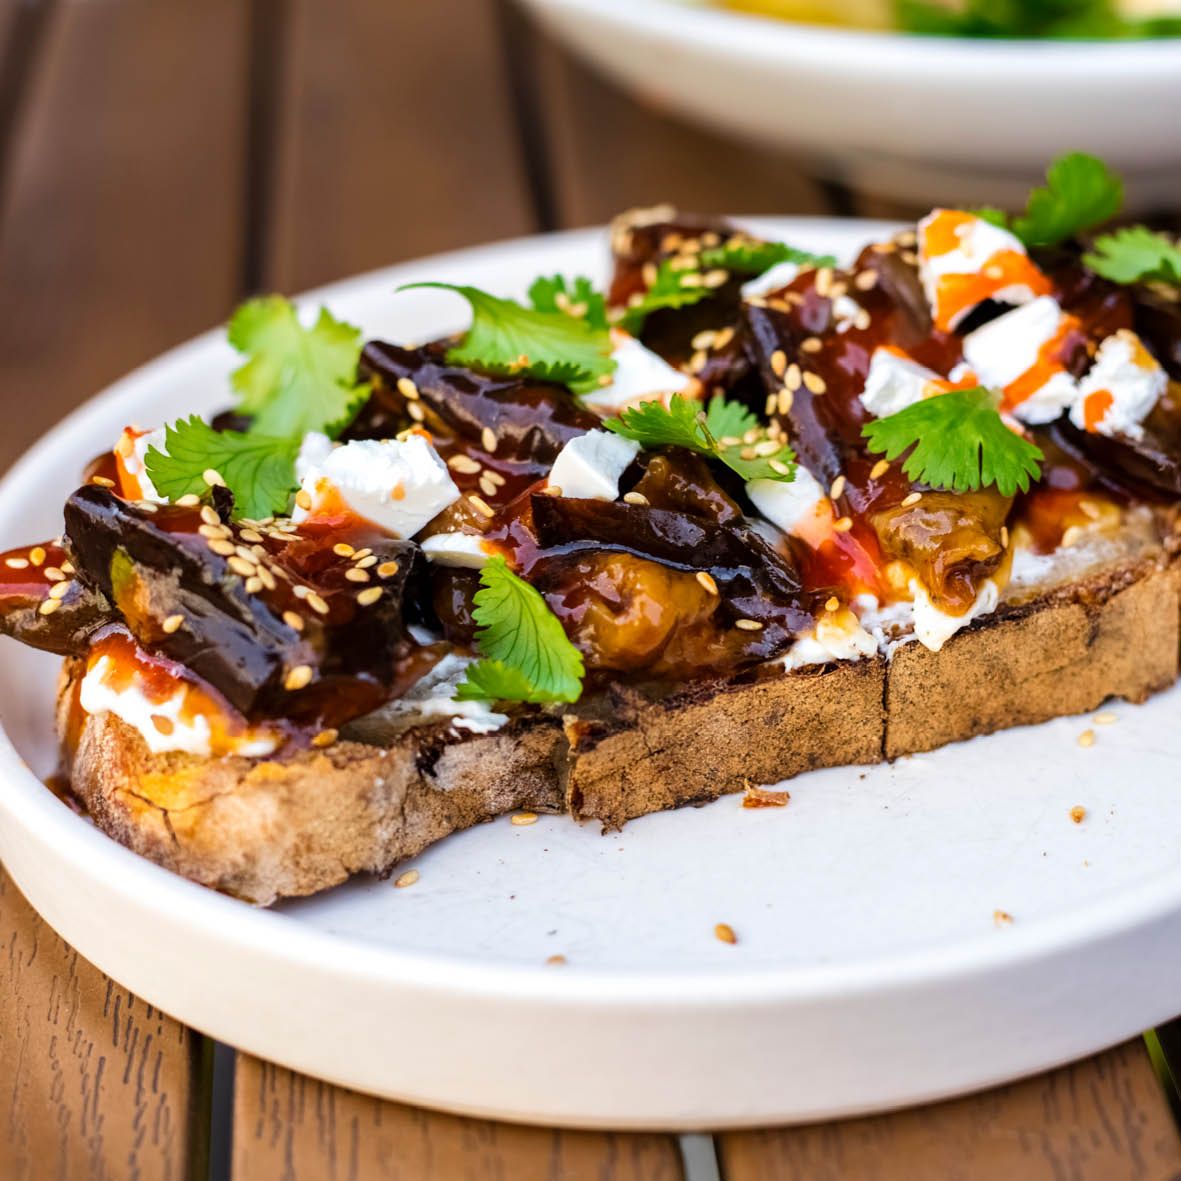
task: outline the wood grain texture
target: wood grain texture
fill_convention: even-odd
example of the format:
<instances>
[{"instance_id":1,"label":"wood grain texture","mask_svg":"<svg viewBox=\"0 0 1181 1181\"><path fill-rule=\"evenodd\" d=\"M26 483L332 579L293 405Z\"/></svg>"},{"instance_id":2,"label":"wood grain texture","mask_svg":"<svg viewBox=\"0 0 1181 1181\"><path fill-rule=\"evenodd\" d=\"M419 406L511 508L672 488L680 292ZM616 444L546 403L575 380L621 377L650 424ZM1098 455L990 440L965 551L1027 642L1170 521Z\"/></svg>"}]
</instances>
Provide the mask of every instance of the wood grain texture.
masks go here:
<instances>
[{"instance_id":1,"label":"wood grain texture","mask_svg":"<svg viewBox=\"0 0 1181 1181\"><path fill-rule=\"evenodd\" d=\"M554 1131L462 1118L403 1106L333 1087L239 1054L235 1090L233 1181L510 1181L681 1181L679 1149L673 1136Z\"/></svg>"},{"instance_id":2,"label":"wood grain texture","mask_svg":"<svg viewBox=\"0 0 1181 1181\"><path fill-rule=\"evenodd\" d=\"M226 315L238 296L245 146L246 5L234 0L114 0L102 3L60 0L53 13L13 144L6 215L0 229L0 388L11 413L0 441L1 468L48 426L106 382Z\"/></svg>"},{"instance_id":3,"label":"wood grain texture","mask_svg":"<svg viewBox=\"0 0 1181 1181\"><path fill-rule=\"evenodd\" d=\"M9 1181L182 1181L189 1176L194 1093L194 1034L118 986L84 960L41 921L0 868L0 1176Z\"/></svg>"},{"instance_id":4,"label":"wood grain texture","mask_svg":"<svg viewBox=\"0 0 1181 1181\"><path fill-rule=\"evenodd\" d=\"M269 207L270 230L265 283L289 292L406 258L533 231L522 164L511 120L492 0L433 0L429 3L396 4L362 0L290 0L273 143L276 167Z\"/></svg>"},{"instance_id":5,"label":"wood grain texture","mask_svg":"<svg viewBox=\"0 0 1181 1181\"><path fill-rule=\"evenodd\" d=\"M720 1156L726 1181L1028 1181L1174 1181L1181 1176L1181 1140L1142 1041L1137 1039L1086 1061L978 1095L890 1114L823 1125L729 1134L720 1138Z\"/></svg>"},{"instance_id":6,"label":"wood grain texture","mask_svg":"<svg viewBox=\"0 0 1181 1181\"><path fill-rule=\"evenodd\" d=\"M566 226L600 223L626 208L669 201L686 210L706 213L827 214L830 208L821 190L797 161L723 137L684 122L617 88L544 36L538 34L536 57L554 188L559 221Z\"/></svg>"}]
</instances>

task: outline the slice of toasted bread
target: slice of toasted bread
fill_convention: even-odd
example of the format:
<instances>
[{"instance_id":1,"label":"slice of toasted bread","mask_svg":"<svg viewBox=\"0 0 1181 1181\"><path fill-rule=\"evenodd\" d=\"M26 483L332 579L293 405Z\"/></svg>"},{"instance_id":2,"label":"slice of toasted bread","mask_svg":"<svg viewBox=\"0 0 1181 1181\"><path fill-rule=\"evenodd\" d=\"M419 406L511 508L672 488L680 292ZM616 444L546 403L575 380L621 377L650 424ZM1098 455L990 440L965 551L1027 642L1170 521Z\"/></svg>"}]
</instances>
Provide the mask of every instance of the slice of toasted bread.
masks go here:
<instances>
[{"instance_id":1,"label":"slice of toasted bread","mask_svg":"<svg viewBox=\"0 0 1181 1181\"><path fill-rule=\"evenodd\" d=\"M784 674L698 684L661 697L622 686L589 699L561 720L543 715L521 719L490 735L458 735L438 724L363 742L350 739L281 759L203 758L179 754L152 755L136 732L111 715L86 717L75 734L69 770L74 791L102 829L134 850L196 881L266 905L278 897L311 894L361 871L385 872L443 836L514 809L562 811L614 827L638 815L715 798L751 782L775 782L818 767L877 762L972 736L1094 708L1111 695L1139 701L1177 679L1181 598L1178 571L1159 550L1113 563L1021 601L1009 602L933 652L909 642L885 658L807 668ZM70 701L80 667L66 667L58 719L64 736L70 723Z\"/></svg>"}]
</instances>

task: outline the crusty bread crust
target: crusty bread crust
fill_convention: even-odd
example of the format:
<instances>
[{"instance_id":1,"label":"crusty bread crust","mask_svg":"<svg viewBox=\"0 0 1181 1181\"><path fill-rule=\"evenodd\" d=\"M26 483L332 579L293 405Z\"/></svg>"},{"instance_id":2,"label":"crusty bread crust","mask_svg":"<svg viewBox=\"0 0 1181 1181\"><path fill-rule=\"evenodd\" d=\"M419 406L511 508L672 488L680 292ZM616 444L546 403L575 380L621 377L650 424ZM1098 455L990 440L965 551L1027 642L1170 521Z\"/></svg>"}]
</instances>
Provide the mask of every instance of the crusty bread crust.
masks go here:
<instances>
[{"instance_id":1,"label":"crusty bread crust","mask_svg":"<svg viewBox=\"0 0 1181 1181\"><path fill-rule=\"evenodd\" d=\"M494 734L457 736L440 724L403 733L382 746L350 740L276 760L152 755L136 732L112 715L83 718L68 768L74 791L101 829L134 850L198 882L262 904L327 888L360 871L383 873L445 835L515 809L561 811L614 828L639 815L716 798L752 782L775 782L818 767L877 762L992 731L1093 709L1111 695L1139 701L1177 679L1181 604L1179 571L1159 555L1129 560L978 621L934 653L913 642L897 648L891 660L878 658L683 688L664 695L621 686L583 702L563 719L540 715L518 719ZM59 705L59 729L66 735L78 665L66 665Z\"/></svg>"}]
</instances>

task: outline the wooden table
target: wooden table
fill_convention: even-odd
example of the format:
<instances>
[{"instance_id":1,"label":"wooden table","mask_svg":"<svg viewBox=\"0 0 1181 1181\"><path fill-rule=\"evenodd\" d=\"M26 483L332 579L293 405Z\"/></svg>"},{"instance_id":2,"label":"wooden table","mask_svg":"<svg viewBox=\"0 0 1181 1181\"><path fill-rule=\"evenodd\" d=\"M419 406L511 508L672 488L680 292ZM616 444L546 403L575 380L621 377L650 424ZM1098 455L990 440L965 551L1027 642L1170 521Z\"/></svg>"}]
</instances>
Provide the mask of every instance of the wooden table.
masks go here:
<instances>
[{"instance_id":1,"label":"wooden table","mask_svg":"<svg viewBox=\"0 0 1181 1181\"><path fill-rule=\"evenodd\" d=\"M135 364L217 322L249 290L293 290L400 259L514 234L601 221L619 208L668 198L702 211L894 213L888 206L812 182L797 165L695 131L610 89L539 37L500 0L0 0L0 384L7 416L0 444L2 467L66 411ZM818 1126L697 1137L545 1131L446 1116L356 1095L214 1045L103 977L38 919L0 869L0 1179L105 1179L329 1179L638 1181L905 1178L1181 1179L1181 1140L1145 1042L1138 1039L1068 1068L973 1097L883 1116Z\"/></svg>"}]
</instances>

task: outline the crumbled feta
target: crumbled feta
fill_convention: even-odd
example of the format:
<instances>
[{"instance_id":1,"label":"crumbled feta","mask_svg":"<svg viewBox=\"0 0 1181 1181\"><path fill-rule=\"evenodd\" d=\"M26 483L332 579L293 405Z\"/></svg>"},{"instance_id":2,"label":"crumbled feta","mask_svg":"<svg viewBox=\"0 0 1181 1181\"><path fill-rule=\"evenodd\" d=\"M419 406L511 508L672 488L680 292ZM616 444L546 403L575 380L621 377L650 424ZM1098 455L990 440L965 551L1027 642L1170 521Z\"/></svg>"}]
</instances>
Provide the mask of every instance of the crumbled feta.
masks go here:
<instances>
[{"instance_id":1,"label":"crumbled feta","mask_svg":"<svg viewBox=\"0 0 1181 1181\"><path fill-rule=\"evenodd\" d=\"M173 692L164 700L154 700L146 695L137 676L127 686L113 687L109 682L116 672L116 666L109 655L103 654L91 663L81 683L79 700L82 710L93 717L111 713L137 731L153 754L180 752L206 757L212 755L212 733L208 718L202 712L186 708L190 688L183 682L178 682ZM271 753L281 744L277 733L255 728L234 743L234 753L247 757L261 757Z\"/></svg>"},{"instance_id":2,"label":"crumbled feta","mask_svg":"<svg viewBox=\"0 0 1181 1181\"><path fill-rule=\"evenodd\" d=\"M946 391L950 384L935 373L892 346L879 346L874 350L860 401L869 412L877 417L887 417L931 396Z\"/></svg>"},{"instance_id":3,"label":"crumbled feta","mask_svg":"<svg viewBox=\"0 0 1181 1181\"><path fill-rule=\"evenodd\" d=\"M1167 387L1168 378L1161 366L1147 351L1134 331L1122 329L1101 343L1092 368L1078 383L1078 399L1071 408L1070 417L1076 427L1110 436L1117 435L1138 438L1143 434L1142 422L1152 410Z\"/></svg>"},{"instance_id":4,"label":"crumbled feta","mask_svg":"<svg viewBox=\"0 0 1181 1181\"><path fill-rule=\"evenodd\" d=\"M1079 322L1065 313L1051 296L1042 296L990 321L963 338L964 356L983 385L1004 391L1006 409L1023 423L1040 424L1053 421L1072 405L1078 394L1077 384L1058 355L1065 337Z\"/></svg>"},{"instance_id":5,"label":"crumbled feta","mask_svg":"<svg viewBox=\"0 0 1181 1181\"><path fill-rule=\"evenodd\" d=\"M332 452L335 445L327 435L315 431L305 434L295 461L296 480L301 481L315 468L323 464Z\"/></svg>"},{"instance_id":6,"label":"crumbled feta","mask_svg":"<svg viewBox=\"0 0 1181 1181\"><path fill-rule=\"evenodd\" d=\"M298 504L291 519L298 523L339 497L357 514L397 537L410 538L461 495L441 458L424 435L412 434L402 440L360 440L334 447L324 456L321 447L309 453L309 461L301 479L301 490L310 500L310 508Z\"/></svg>"},{"instance_id":7,"label":"crumbled feta","mask_svg":"<svg viewBox=\"0 0 1181 1181\"><path fill-rule=\"evenodd\" d=\"M758 297L786 287L799 275L800 265L790 261L784 261L774 265L766 271L742 284L741 293L744 298Z\"/></svg>"},{"instance_id":8,"label":"crumbled feta","mask_svg":"<svg viewBox=\"0 0 1181 1181\"><path fill-rule=\"evenodd\" d=\"M688 375L672 367L657 354L644 346L635 338L617 329L612 329L612 358L617 364L611 382L585 395L582 401L587 408L603 417L612 416L629 407L647 401L686 391L695 381Z\"/></svg>"},{"instance_id":9,"label":"crumbled feta","mask_svg":"<svg viewBox=\"0 0 1181 1181\"><path fill-rule=\"evenodd\" d=\"M1028 258L1023 243L1011 233L972 214L957 210L936 209L918 223L918 263L920 279L931 307L936 328L947 331L953 329L971 310L987 299L1013 304L1023 304L1050 290L1049 281Z\"/></svg>"},{"instance_id":10,"label":"crumbled feta","mask_svg":"<svg viewBox=\"0 0 1181 1181\"><path fill-rule=\"evenodd\" d=\"M801 531L811 533L810 526L820 514L832 514L829 498L816 479L803 465L798 464L792 481L779 481L767 479L755 479L746 483L746 492L752 502L762 515L785 533L797 534Z\"/></svg>"},{"instance_id":11,"label":"crumbled feta","mask_svg":"<svg viewBox=\"0 0 1181 1181\"><path fill-rule=\"evenodd\" d=\"M916 638L927 648L938 652L951 637L978 617L991 613L996 607L999 600L999 586L990 578L981 587L973 604L961 615L953 615L943 612L934 605L925 587L916 579L912 578L908 584L913 600L913 625Z\"/></svg>"},{"instance_id":12,"label":"crumbled feta","mask_svg":"<svg viewBox=\"0 0 1181 1181\"><path fill-rule=\"evenodd\" d=\"M855 325L863 310L857 302L846 294L840 294L832 302L831 313L836 333L843 333Z\"/></svg>"},{"instance_id":13,"label":"crumbled feta","mask_svg":"<svg viewBox=\"0 0 1181 1181\"><path fill-rule=\"evenodd\" d=\"M146 453L152 447L161 452L165 451L166 430L162 427L146 432L127 426L123 432L115 449L121 476L121 492L130 498L150 501L161 504L168 504L168 498L160 495L146 469Z\"/></svg>"},{"instance_id":14,"label":"crumbled feta","mask_svg":"<svg viewBox=\"0 0 1181 1181\"><path fill-rule=\"evenodd\" d=\"M442 566L476 569L482 568L492 555L481 538L474 534L459 532L444 532L431 535L421 542L421 549L428 560Z\"/></svg>"},{"instance_id":15,"label":"crumbled feta","mask_svg":"<svg viewBox=\"0 0 1181 1181\"><path fill-rule=\"evenodd\" d=\"M562 496L575 498L613 501L619 496L619 480L641 449L638 443L606 430L592 430L567 442L556 457L549 478L550 484L560 489Z\"/></svg>"},{"instance_id":16,"label":"crumbled feta","mask_svg":"<svg viewBox=\"0 0 1181 1181\"><path fill-rule=\"evenodd\" d=\"M855 614L847 608L825 613L818 619L814 629L796 641L783 659L784 666L789 669L815 664L859 659L877 655L878 642L863 627Z\"/></svg>"},{"instance_id":17,"label":"crumbled feta","mask_svg":"<svg viewBox=\"0 0 1181 1181\"><path fill-rule=\"evenodd\" d=\"M483 700L455 700L455 692L473 660L457 653L449 653L401 697L387 703L372 717L383 723L406 728L426 722L449 719L453 727L476 733L491 733L507 723L508 717L495 711Z\"/></svg>"}]
</instances>

